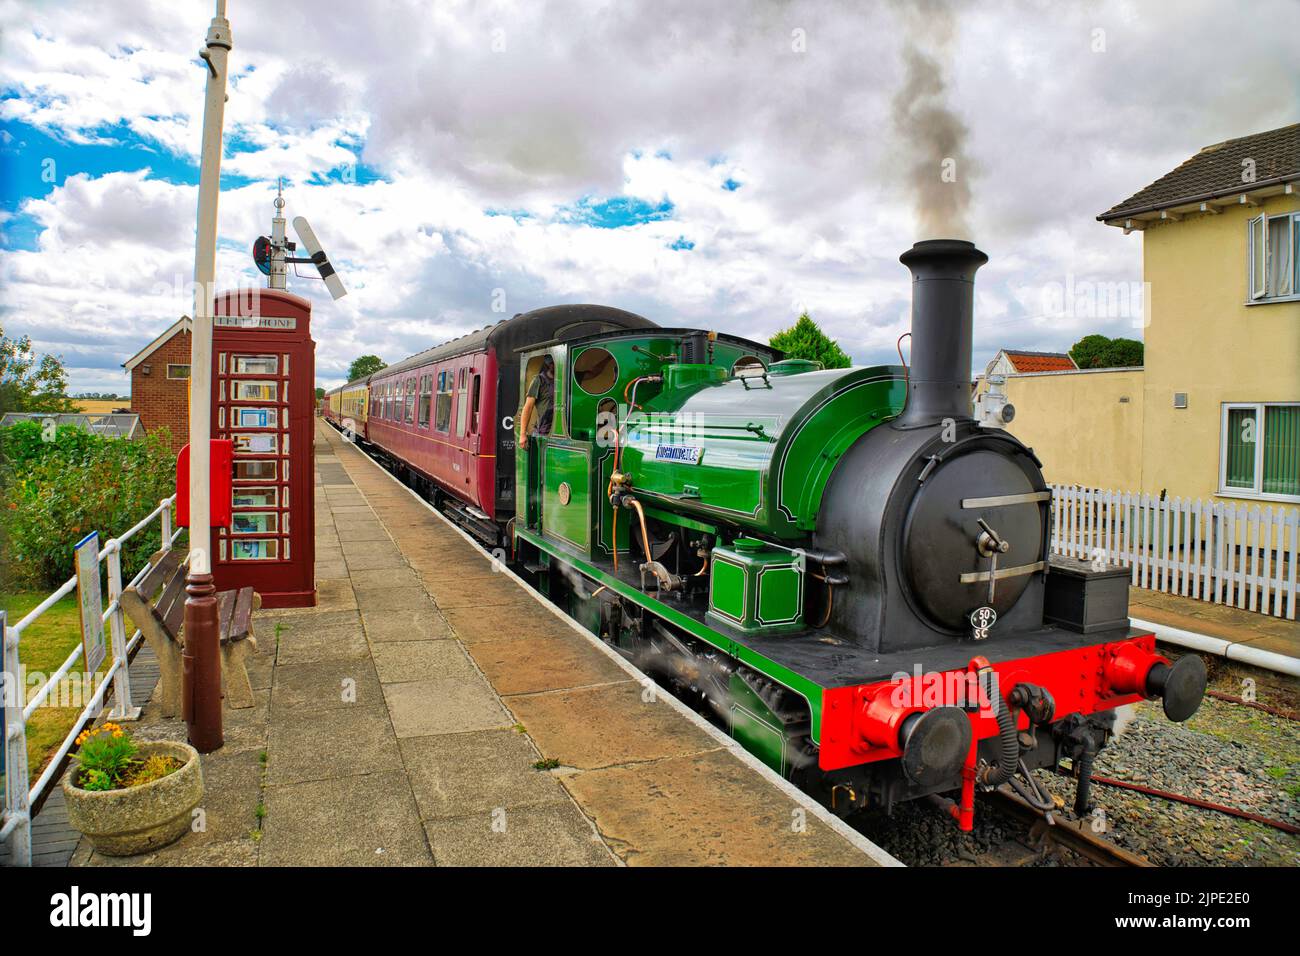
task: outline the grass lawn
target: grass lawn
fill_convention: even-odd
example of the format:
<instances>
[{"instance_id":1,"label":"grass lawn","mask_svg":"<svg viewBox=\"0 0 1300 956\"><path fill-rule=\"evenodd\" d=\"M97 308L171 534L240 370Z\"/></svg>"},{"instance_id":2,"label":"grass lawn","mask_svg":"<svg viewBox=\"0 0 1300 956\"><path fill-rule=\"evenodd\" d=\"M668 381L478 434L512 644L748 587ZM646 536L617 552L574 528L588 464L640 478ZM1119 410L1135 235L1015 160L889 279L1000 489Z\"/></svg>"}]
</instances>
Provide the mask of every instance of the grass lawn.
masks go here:
<instances>
[{"instance_id":1,"label":"grass lawn","mask_svg":"<svg viewBox=\"0 0 1300 956\"><path fill-rule=\"evenodd\" d=\"M19 656L28 676L27 697L31 698L47 676L58 669L81 640L81 627L76 591L46 611L33 625L24 631L19 648ZM26 727L30 781L35 780L74 724L82 707L52 707L46 703L33 713ZM10 627L48 596L48 592L0 592L0 605L7 613ZM51 696L51 700L74 701L87 699L72 695L81 679L79 663ZM42 676L38 681L29 680L38 673ZM109 665L111 659L104 662L101 672Z\"/></svg>"}]
</instances>

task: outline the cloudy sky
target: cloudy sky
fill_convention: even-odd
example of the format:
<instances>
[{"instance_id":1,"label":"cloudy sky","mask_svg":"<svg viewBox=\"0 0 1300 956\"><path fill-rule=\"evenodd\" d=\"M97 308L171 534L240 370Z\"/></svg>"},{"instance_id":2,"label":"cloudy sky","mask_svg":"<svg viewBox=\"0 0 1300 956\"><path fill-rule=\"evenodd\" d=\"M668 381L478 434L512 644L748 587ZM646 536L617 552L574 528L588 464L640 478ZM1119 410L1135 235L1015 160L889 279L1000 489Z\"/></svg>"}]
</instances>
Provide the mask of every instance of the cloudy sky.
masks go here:
<instances>
[{"instance_id":1,"label":"cloudy sky","mask_svg":"<svg viewBox=\"0 0 1300 956\"><path fill-rule=\"evenodd\" d=\"M257 283L249 246L270 228L275 177L285 177L289 216L308 216L351 292L335 304L316 280L290 278L290 289L313 299L318 381L335 385L355 356L372 351L391 361L506 315L557 302L602 302L639 312L662 324L710 327L763 339L807 309L860 364L890 361L907 322L908 280L896 256L916 239L947 232L973 238L992 257L978 284L976 362L981 367L1000 346L1063 350L1088 331L1141 337L1140 318L1091 314L1086 299L1063 301L1067 284L1141 281L1140 241L1093 218L1210 143L1295 122L1300 113L1294 39L1300 32L1298 0L1166 3L716 2L423 2L419 0L228 0L233 37L220 214L219 278L224 285ZM197 57L214 5L208 0L0 0L0 320L7 335L30 334L38 349L64 356L74 391L127 390L120 363L183 313L188 313L204 71Z\"/></svg>"}]
</instances>

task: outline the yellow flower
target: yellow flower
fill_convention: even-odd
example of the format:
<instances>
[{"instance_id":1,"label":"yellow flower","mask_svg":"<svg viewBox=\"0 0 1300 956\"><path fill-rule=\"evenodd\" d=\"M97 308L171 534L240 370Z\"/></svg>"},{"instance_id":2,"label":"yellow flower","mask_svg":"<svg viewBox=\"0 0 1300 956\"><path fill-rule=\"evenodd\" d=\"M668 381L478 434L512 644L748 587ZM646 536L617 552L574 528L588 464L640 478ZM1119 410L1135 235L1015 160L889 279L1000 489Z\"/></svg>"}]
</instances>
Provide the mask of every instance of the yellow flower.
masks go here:
<instances>
[{"instance_id":1,"label":"yellow flower","mask_svg":"<svg viewBox=\"0 0 1300 956\"><path fill-rule=\"evenodd\" d=\"M122 731L118 730L113 732L112 735L115 738L122 738L124 735Z\"/></svg>"}]
</instances>

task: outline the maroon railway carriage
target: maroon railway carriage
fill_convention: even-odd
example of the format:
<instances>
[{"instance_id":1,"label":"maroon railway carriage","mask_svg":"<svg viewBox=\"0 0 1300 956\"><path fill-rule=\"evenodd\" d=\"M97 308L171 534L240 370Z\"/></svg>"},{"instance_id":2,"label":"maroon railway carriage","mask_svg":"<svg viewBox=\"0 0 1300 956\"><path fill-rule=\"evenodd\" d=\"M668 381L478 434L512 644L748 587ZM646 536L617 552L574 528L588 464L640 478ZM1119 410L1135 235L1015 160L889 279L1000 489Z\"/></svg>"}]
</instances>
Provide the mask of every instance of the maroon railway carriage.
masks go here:
<instances>
[{"instance_id":1,"label":"maroon railway carriage","mask_svg":"<svg viewBox=\"0 0 1300 956\"><path fill-rule=\"evenodd\" d=\"M653 328L656 324L641 316L615 308L596 305L562 305L526 312L417 354L375 373L369 378L364 434L357 435L414 485L474 535L493 547L502 541L502 527L514 514L515 417L521 406L519 352L549 341L562 341L620 329ZM339 424L339 410L327 407L326 417ZM327 395L336 401L349 386Z\"/></svg>"}]
</instances>

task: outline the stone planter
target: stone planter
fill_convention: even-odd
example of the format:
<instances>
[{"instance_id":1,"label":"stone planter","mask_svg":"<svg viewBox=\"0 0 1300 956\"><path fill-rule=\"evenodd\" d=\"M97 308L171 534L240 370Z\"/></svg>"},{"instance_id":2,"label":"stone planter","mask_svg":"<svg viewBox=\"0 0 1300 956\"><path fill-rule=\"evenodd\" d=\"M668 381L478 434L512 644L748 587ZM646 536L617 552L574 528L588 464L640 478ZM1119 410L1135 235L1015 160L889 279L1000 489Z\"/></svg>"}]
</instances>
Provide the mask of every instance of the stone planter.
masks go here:
<instances>
[{"instance_id":1,"label":"stone planter","mask_svg":"<svg viewBox=\"0 0 1300 956\"><path fill-rule=\"evenodd\" d=\"M65 796L70 824L88 838L98 852L112 856L126 856L149 852L174 842L191 827L192 812L201 802L204 790L199 754L186 743L162 741L143 741L138 743L138 760L157 754L184 762L183 767L169 775L140 786L113 791L86 791L73 782L80 771L74 766L63 776L62 788Z\"/></svg>"}]
</instances>

